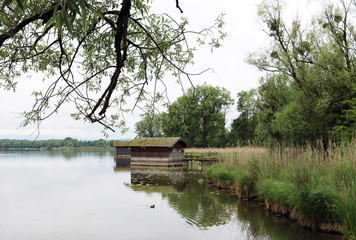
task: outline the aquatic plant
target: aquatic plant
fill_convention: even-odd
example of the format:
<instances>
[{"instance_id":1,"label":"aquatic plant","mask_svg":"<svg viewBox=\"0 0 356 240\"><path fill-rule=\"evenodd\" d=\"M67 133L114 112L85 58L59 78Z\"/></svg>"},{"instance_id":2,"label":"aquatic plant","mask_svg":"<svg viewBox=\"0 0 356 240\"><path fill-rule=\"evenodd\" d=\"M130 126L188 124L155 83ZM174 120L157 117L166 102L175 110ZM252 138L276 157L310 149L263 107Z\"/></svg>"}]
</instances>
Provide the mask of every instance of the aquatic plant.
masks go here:
<instances>
[{"instance_id":1,"label":"aquatic plant","mask_svg":"<svg viewBox=\"0 0 356 240\"><path fill-rule=\"evenodd\" d=\"M230 169L225 165L214 164L205 171L206 177L216 183L218 183L224 185L233 185L235 182L235 178L233 172L231 171L231 167Z\"/></svg>"},{"instance_id":2,"label":"aquatic plant","mask_svg":"<svg viewBox=\"0 0 356 240\"><path fill-rule=\"evenodd\" d=\"M240 199L247 199L249 196L249 192L252 192L253 185L255 184L252 182L245 166L241 166L241 167L235 169L234 172L235 180L236 190Z\"/></svg>"},{"instance_id":3,"label":"aquatic plant","mask_svg":"<svg viewBox=\"0 0 356 240\"><path fill-rule=\"evenodd\" d=\"M354 185L352 191L347 191L347 189L342 190L342 197L341 201L337 204L337 210L343 224L343 228L341 229L342 233L346 236L347 239L351 240L355 240L356 238L356 185Z\"/></svg>"},{"instance_id":4,"label":"aquatic plant","mask_svg":"<svg viewBox=\"0 0 356 240\"><path fill-rule=\"evenodd\" d=\"M227 171L229 182L239 191L239 196L245 198L252 193L256 193L260 198L265 200L267 208L277 213L283 214L295 219L304 226L325 231L340 231L349 239L356 239L356 141L350 143L337 145L329 144L330 149L318 148L313 148L307 145L303 147L293 148L283 148L279 147L263 150L257 147L255 153L252 147L228 149L224 153L224 149L210 151L224 155L224 161L208 169L205 173L212 175L211 179L215 182L214 178L220 182L222 177L216 177Z\"/></svg>"},{"instance_id":5,"label":"aquatic plant","mask_svg":"<svg viewBox=\"0 0 356 240\"><path fill-rule=\"evenodd\" d=\"M269 202L268 203L272 202L285 206L290 206L292 205L291 201L294 197L296 190L296 186L292 183L288 181L269 179L265 179L260 181L257 185L257 191L261 199L262 198ZM285 215L286 213L287 212L280 213L282 212L276 212ZM270 208L270 205L266 207Z\"/></svg>"},{"instance_id":6,"label":"aquatic plant","mask_svg":"<svg viewBox=\"0 0 356 240\"><path fill-rule=\"evenodd\" d=\"M305 224L314 228L319 228L319 224L330 221L335 222L339 222L338 215L336 211L336 204L341 200L339 196L333 188L329 186L319 186L321 185L313 187L311 186L305 186L297 188L296 194L294 194L295 198L291 202L296 211L298 216L298 220L304 225Z\"/></svg>"},{"instance_id":7,"label":"aquatic plant","mask_svg":"<svg viewBox=\"0 0 356 240\"><path fill-rule=\"evenodd\" d=\"M338 187L342 188L347 187L345 188L350 188L355 185L356 185L356 168L353 164L353 163L349 161L347 162L343 161L336 164L332 167L332 174L334 182L334 184Z\"/></svg>"}]
</instances>

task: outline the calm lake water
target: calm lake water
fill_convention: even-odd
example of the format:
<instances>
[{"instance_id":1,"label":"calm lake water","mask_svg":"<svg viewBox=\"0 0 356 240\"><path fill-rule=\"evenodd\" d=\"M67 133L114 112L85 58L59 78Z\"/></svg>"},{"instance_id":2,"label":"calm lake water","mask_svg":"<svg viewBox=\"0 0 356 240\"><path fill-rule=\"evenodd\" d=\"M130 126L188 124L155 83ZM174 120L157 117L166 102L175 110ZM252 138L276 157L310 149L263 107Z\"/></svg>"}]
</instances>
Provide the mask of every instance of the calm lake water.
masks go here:
<instances>
[{"instance_id":1,"label":"calm lake water","mask_svg":"<svg viewBox=\"0 0 356 240\"><path fill-rule=\"evenodd\" d=\"M177 168L166 169L128 168L115 167L112 152L0 152L0 239L19 240L72 239L83 240L140 239L150 240L165 239L214 239L271 239L275 240L298 239L310 240L333 239L340 239L340 237L314 233L303 229L283 218L269 214L265 211L263 206L256 203L236 200L236 196L214 190L201 181L201 173ZM151 207L154 203L156 208Z\"/></svg>"}]
</instances>

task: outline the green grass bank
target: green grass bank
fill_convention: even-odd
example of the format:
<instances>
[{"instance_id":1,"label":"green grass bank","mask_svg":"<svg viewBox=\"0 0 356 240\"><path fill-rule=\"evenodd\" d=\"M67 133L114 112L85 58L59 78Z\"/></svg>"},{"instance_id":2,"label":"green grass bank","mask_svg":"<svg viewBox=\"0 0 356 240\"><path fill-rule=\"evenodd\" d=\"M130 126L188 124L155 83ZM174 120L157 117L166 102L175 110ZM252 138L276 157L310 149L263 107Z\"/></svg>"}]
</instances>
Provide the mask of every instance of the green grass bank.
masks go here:
<instances>
[{"instance_id":1,"label":"green grass bank","mask_svg":"<svg viewBox=\"0 0 356 240\"><path fill-rule=\"evenodd\" d=\"M205 170L206 179L217 186L223 188L230 188L238 193L239 198L258 198L264 201L267 209L276 213L288 216L305 227L328 232L341 232L347 239L356 240L356 142L339 146L335 146L326 150L318 150L308 147L302 148L268 149L239 148L222 150L214 149L207 150L191 149L190 151L201 151L222 152L220 162L211 166Z\"/></svg>"}]
</instances>

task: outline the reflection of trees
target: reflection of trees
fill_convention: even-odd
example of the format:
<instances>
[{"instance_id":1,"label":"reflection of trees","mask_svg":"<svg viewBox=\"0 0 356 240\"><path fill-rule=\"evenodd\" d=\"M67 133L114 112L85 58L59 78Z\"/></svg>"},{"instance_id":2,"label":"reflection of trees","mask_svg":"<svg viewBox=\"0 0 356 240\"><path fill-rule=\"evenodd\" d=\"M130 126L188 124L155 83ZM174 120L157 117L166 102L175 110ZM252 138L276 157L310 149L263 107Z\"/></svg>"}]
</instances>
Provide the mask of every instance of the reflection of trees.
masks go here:
<instances>
[{"instance_id":1,"label":"reflection of trees","mask_svg":"<svg viewBox=\"0 0 356 240\"><path fill-rule=\"evenodd\" d=\"M189 225L196 226L203 230L213 226L217 226L225 224L230 221L232 216L235 212L236 200L230 196L226 197L217 196L215 192L209 191L206 186L198 183L197 179L191 178L185 178L186 185L182 192L178 194L164 194L163 197L168 199L169 205L179 213L184 218Z\"/></svg>"},{"instance_id":2,"label":"reflection of trees","mask_svg":"<svg viewBox=\"0 0 356 240\"><path fill-rule=\"evenodd\" d=\"M236 220L236 225L240 225L247 236L252 239L272 239L276 240L283 239L324 239L333 239L333 236L326 235L321 238L320 234L314 234L310 231L306 230L295 224L289 219L266 214L264 207L253 202L245 201L237 201L237 197L226 194L213 191L204 184L198 184L198 176L192 176L188 174L183 175L177 175L183 178L172 180L177 173L170 173L168 169L165 174L161 175L157 173L146 173L134 174L134 182L139 185L134 189L151 192L154 188L155 192L161 192L164 199L168 199L169 205L179 213L181 217L185 219L188 224L192 226L196 226L203 230L213 226L220 226L228 223L234 219ZM175 188L175 191L169 191L167 187Z\"/></svg>"},{"instance_id":3,"label":"reflection of trees","mask_svg":"<svg viewBox=\"0 0 356 240\"><path fill-rule=\"evenodd\" d=\"M56 151L13 151L20 155L24 157L28 157L45 158L49 160L63 157L66 160L74 160L86 158L91 158L95 157L96 158L101 159L109 155L109 156L113 158L112 151L88 151L64 150L60 150Z\"/></svg>"},{"instance_id":4,"label":"reflection of trees","mask_svg":"<svg viewBox=\"0 0 356 240\"><path fill-rule=\"evenodd\" d=\"M64 159L69 160L74 160L78 158L93 157L103 158L104 157L108 154L112 154L112 152L102 151L70 151L72 150L66 151L66 150L64 151L47 151L48 154L52 156L62 156Z\"/></svg>"},{"instance_id":5,"label":"reflection of trees","mask_svg":"<svg viewBox=\"0 0 356 240\"><path fill-rule=\"evenodd\" d=\"M305 229L300 226L295 222L288 218L278 215L273 214L269 212L266 213L264 207L254 202L244 201L239 201L237 212L238 212L236 222L242 224L243 229L249 237L249 239L260 239L265 236L266 237L262 239L284 240L285 239L297 239L320 240L320 239L327 240L333 240L342 239L342 237L334 235L314 232L310 230Z\"/></svg>"},{"instance_id":6,"label":"reflection of trees","mask_svg":"<svg viewBox=\"0 0 356 240\"><path fill-rule=\"evenodd\" d=\"M283 239L333 240L342 239L338 236L316 233L302 228L289 219L271 214L267 214L263 206L251 201L238 201L236 196L226 193L214 191L203 183L199 183L200 175L178 170L153 168L149 169L142 168L140 169L131 169L131 184L126 185L135 191L142 191L148 193L161 193L163 198L167 200L170 207L174 209L191 227L197 227L202 230L207 230L211 227L216 226L220 226L229 224L231 228L231 234L239 236L238 239L262 239L285 240Z\"/></svg>"},{"instance_id":7,"label":"reflection of trees","mask_svg":"<svg viewBox=\"0 0 356 240\"><path fill-rule=\"evenodd\" d=\"M189 225L196 226L203 230L213 226L217 226L225 224L230 221L231 217L235 212L237 202L235 198L227 194L221 195L214 191L210 191L205 185L198 183L199 175L194 175L187 173L182 169L179 170L154 168L135 168L131 170L131 184L126 185L135 191L143 191L147 193L156 192L161 193L163 198L167 199L170 206L178 212L186 221Z\"/></svg>"}]
</instances>

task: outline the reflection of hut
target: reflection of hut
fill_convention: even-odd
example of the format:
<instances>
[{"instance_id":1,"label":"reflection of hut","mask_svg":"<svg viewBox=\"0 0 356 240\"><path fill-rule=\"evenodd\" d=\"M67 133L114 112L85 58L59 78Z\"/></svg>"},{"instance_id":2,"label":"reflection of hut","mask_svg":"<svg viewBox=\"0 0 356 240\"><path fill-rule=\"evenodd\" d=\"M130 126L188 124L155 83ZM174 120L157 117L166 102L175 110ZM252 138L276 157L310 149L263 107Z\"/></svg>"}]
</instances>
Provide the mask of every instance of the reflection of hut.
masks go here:
<instances>
[{"instance_id":1,"label":"reflection of hut","mask_svg":"<svg viewBox=\"0 0 356 240\"><path fill-rule=\"evenodd\" d=\"M185 173L183 168L152 167L140 166L131 167L131 184L128 185L132 190L137 191L142 191L150 193L154 192L167 194L170 193L177 193L182 191L186 186L186 182L184 181Z\"/></svg>"},{"instance_id":2,"label":"reflection of hut","mask_svg":"<svg viewBox=\"0 0 356 240\"><path fill-rule=\"evenodd\" d=\"M132 148L131 149L131 165L152 166L176 166L183 165L184 161L184 150L188 145L179 137L169 137L167 138L138 138L133 140L125 146Z\"/></svg>"},{"instance_id":3,"label":"reflection of hut","mask_svg":"<svg viewBox=\"0 0 356 240\"><path fill-rule=\"evenodd\" d=\"M115 153L115 158L116 166L129 166L130 164L131 148L127 146L130 141L114 141Z\"/></svg>"}]
</instances>

